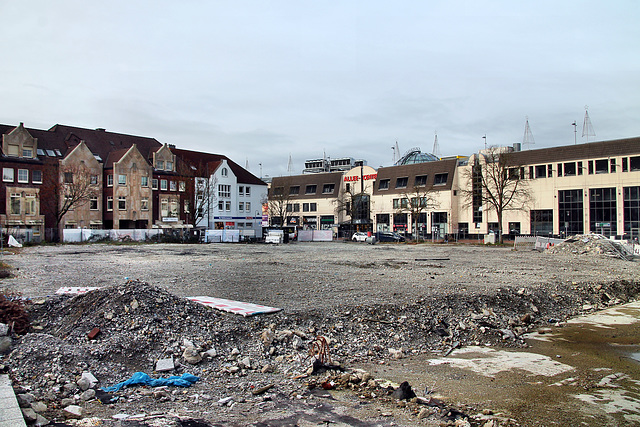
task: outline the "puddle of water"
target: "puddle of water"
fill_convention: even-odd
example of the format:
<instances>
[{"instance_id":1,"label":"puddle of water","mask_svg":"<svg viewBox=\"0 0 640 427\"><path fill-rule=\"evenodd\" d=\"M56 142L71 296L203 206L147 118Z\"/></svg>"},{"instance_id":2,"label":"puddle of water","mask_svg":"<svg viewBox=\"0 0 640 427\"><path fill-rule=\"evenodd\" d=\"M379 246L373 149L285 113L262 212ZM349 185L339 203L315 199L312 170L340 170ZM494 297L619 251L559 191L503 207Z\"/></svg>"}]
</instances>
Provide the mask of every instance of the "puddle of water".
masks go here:
<instances>
[{"instance_id":1,"label":"puddle of water","mask_svg":"<svg viewBox=\"0 0 640 427\"><path fill-rule=\"evenodd\" d=\"M485 409L491 409L516 419L523 426L615 426L640 425L640 301L575 319L561 327L554 328L552 333L527 335L530 348L515 350L486 347L469 347L456 350L447 357L412 356L389 365L374 365L362 366L377 377L386 378L398 383L407 380L415 390L435 389L437 396L450 402L469 405L479 412Z\"/></svg>"},{"instance_id":2,"label":"puddle of water","mask_svg":"<svg viewBox=\"0 0 640 427\"><path fill-rule=\"evenodd\" d=\"M455 350L448 358L442 358L432 359L428 361L430 365L439 365L444 364L464 369L469 369L479 374L492 377L501 372L508 372L517 369L525 371L530 375L554 376L574 369L573 367L559 362L548 356L529 352L521 352L505 350L499 350L488 347L474 347L476 346ZM463 355L467 356L465 358L453 357Z\"/></svg>"}]
</instances>

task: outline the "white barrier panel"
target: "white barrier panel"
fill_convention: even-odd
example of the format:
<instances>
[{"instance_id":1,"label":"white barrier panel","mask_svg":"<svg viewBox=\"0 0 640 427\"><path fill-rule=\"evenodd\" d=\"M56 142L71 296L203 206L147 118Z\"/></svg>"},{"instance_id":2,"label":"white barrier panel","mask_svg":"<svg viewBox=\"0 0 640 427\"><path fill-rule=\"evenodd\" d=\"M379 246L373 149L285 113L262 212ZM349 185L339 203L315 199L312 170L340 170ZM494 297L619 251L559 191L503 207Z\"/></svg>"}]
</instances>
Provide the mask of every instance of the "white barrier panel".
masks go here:
<instances>
[{"instance_id":1,"label":"white barrier panel","mask_svg":"<svg viewBox=\"0 0 640 427\"><path fill-rule=\"evenodd\" d=\"M143 241L159 234L163 234L163 229L113 229L109 230L85 229L63 229L63 242L67 243L74 242L84 242L94 240L100 240L105 238L109 238L115 241L122 240Z\"/></svg>"},{"instance_id":2,"label":"white barrier panel","mask_svg":"<svg viewBox=\"0 0 640 427\"><path fill-rule=\"evenodd\" d=\"M331 230L314 230L313 233L313 241L322 241L324 242L333 240L333 231Z\"/></svg>"},{"instance_id":3,"label":"white barrier panel","mask_svg":"<svg viewBox=\"0 0 640 427\"><path fill-rule=\"evenodd\" d=\"M239 238L240 234L239 230L224 230L222 241L226 243L234 243L239 242Z\"/></svg>"},{"instance_id":4,"label":"white barrier panel","mask_svg":"<svg viewBox=\"0 0 640 427\"><path fill-rule=\"evenodd\" d=\"M313 241L314 231L315 230L299 230L298 233L298 241L303 242L308 242Z\"/></svg>"}]
</instances>

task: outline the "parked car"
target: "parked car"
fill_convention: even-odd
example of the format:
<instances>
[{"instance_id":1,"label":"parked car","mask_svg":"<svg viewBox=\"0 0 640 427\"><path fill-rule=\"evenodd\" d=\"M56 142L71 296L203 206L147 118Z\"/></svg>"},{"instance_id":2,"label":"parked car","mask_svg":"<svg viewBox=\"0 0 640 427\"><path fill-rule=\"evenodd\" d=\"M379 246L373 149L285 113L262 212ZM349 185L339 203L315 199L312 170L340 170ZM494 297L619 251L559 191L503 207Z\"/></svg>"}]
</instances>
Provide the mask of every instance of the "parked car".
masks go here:
<instances>
[{"instance_id":1,"label":"parked car","mask_svg":"<svg viewBox=\"0 0 640 427\"><path fill-rule=\"evenodd\" d=\"M355 232L352 236L351 240L352 240L355 242L365 242L368 236L369 235L365 232Z\"/></svg>"},{"instance_id":2,"label":"parked car","mask_svg":"<svg viewBox=\"0 0 640 427\"><path fill-rule=\"evenodd\" d=\"M399 234L395 232L382 231L380 232L376 232L375 235L376 240L382 242L404 242L405 238Z\"/></svg>"}]
</instances>

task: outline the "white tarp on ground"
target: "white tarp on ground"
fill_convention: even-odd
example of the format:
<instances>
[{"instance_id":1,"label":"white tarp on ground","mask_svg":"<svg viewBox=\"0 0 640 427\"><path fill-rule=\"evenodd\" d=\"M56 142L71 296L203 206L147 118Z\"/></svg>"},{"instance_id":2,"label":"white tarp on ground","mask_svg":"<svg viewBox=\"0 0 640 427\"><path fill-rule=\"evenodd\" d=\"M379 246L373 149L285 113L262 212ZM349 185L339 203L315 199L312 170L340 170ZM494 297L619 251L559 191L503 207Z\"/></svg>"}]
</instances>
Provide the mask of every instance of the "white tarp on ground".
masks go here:
<instances>
[{"instance_id":1,"label":"white tarp on ground","mask_svg":"<svg viewBox=\"0 0 640 427\"><path fill-rule=\"evenodd\" d=\"M18 247L18 248L22 247L22 243L21 245L12 235L9 235L8 241L8 245L12 247Z\"/></svg>"},{"instance_id":2,"label":"white tarp on ground","mask_svg":"<svg viewBox=\"0 0 640 427\"><path fill-rule=\"evenodd\" d=\"M191 301L220 310L240 315L247 317L259 314L273 313L283 310L280 308L270 307L257 304L212 297L206 296L200 296L196 297L186 297ZM59 295L75 295L82 294L101 288L99 287L61 287L55 293Z\"/></svg>"},{"instance_id":3,"label":"white tarp on ground","mask_svg":"<svg viewBox=\"0 0 640 427\"><path fill-rule=\"evenodd\" d=\"M67 294L74 295L86 293L97 289L100 289L100 287L60 287L56 292L56 294L61 295Z\"/></svg>"},{"instance_id":4,"label":"white tarp on ground","mask_svg":"<svg viewBox=\"0 0 640 427\"><path fill-rule=\"evenodd\" d=\"M282 310L283 309L243 302L205 296L199 296L197 297L188 297L189 300L217 309L241 315L245 317L252 316L257 314L274 313Z\"/></svg>"}]
</instances>

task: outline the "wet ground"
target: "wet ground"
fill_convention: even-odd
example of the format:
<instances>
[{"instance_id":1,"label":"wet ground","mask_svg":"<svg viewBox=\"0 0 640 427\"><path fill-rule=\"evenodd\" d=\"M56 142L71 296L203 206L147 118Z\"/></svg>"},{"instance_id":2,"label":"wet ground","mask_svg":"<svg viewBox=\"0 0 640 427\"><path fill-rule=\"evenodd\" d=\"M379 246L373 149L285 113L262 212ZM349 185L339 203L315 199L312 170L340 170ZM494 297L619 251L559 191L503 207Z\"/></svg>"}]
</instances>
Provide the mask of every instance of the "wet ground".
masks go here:
<instances>
[{"instance_id":1,"label":"wet ground","mask_svg":"<svg viewBox=\"0 0 640 427\"><path fill-rule=\"evenodd\" d=\"M554 326L529 336L527 341L531 347L523 350L495 349L488 347L467 347L454 351L447 357L416 356L387 364L362 366L376 375L399 382L407 379L424 396L425 388L435 396L472 407L478 412L487 409L503 414L505 418L515 418L522 426L623 426L640 424L640 303L632 303L570 321L562 326Z\"/></svg>"}]
</instances>

